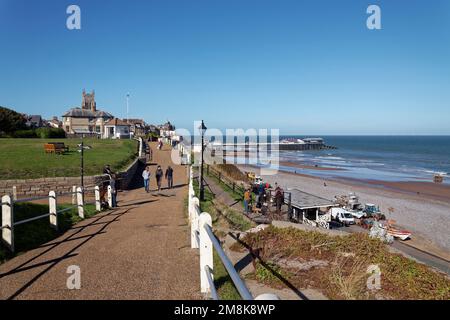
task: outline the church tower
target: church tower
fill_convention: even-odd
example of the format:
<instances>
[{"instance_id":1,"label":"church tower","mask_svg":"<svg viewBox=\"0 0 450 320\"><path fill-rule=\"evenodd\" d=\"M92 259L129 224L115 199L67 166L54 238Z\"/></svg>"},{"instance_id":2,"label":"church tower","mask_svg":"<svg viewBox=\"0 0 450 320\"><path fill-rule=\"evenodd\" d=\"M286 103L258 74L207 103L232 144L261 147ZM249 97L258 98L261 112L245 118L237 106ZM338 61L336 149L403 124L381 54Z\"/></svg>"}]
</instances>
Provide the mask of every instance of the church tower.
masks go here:
<instances>
[{"instance_id":1,"label":"church tower","mask_svg":"<svg viewBox=\"0 0 450 320\"><path fill-rule=\"evenodd\" d=\"M96 112L95 92L94 89L91 94L87 93L86 93L85 89L83 89L82 96L82 109L89 110L93 111L91 112Z\"/></svg>"}]
</instances>

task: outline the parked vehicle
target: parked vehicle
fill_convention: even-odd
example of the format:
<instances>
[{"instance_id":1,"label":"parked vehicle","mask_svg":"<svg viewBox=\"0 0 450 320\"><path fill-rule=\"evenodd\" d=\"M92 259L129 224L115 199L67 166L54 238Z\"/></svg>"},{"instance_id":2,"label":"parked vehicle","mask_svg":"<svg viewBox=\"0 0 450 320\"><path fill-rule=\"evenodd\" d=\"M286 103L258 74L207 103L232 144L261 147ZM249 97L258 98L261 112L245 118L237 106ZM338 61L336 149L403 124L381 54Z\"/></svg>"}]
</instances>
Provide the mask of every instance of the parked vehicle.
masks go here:
<instances>
[{"instance_id":1,"label":"parked vehicle","mask_svg":"<svg viewBox=\"0 0 450 320\"><path fill-rule=\"evenodd\" d=\"M334 220L339 222L344 225L350 225L355 224L355 220L352 214L348 211L340 207L330 208L331 214L331 218Z\"/></svg>"}]
</instances>

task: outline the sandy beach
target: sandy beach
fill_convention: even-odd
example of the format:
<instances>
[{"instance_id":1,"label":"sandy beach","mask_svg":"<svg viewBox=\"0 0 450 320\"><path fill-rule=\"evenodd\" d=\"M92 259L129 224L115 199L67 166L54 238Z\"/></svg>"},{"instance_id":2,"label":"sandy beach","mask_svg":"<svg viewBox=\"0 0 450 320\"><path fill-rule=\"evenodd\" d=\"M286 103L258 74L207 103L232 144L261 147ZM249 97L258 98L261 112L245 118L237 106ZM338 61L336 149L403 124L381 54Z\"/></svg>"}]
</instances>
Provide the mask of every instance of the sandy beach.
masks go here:
<instances>
[{"instance_id":1,"label":"sandy beach","mask_svg":"<svg viewBox=\"0 0 450 320\"><path fill-rule=\"evenodd\" d=\"M373 203L379 206L381 211L390 219L395 220L397 224L413 232L413 241L419 240L424 247L432 248L450 258L450 186L421 182L398 182L368 181L349 179L339 179L341 180L319 178L302 174L298 174L279 171L271 175L262 175L263 179L272 184L276 182L284 188L295 188L332 200L335 196L346 195L350 192L355 192L360 198L361 203ZM237 165L241 170L259 172L254 167L246 165ZM390 214L388 209L393 207L394 211Z\"/></svg>"}]
</instances>

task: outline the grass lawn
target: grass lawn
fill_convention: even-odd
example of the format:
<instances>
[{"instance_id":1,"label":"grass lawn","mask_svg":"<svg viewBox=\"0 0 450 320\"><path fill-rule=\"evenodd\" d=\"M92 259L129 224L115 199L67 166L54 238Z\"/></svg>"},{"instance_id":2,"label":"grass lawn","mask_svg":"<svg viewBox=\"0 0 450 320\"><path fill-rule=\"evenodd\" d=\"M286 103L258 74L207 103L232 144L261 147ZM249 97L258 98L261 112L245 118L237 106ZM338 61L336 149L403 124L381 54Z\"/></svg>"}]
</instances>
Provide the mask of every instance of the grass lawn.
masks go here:
<instances>
[{"instance_id":1,"label":"grass lawn","mask_svg":"<svg viewBox=\"0 0 450 320\"><path fill-rule=\"evenodd\" d=\"M15 179L29 179L47 177L78 176L80 173L80 154L77 150L77 146L81 141L81 139L0 139L0 180ZM104 166L109 163L114 171L123 169L132 162L137 152L137 142L133 140L112 140L84 139L84 144L93 148L89 150L85 150L84 157L84 161L85 175L92 175L101 174ZM64 142L71 150L63 155L45 154L43 145L48 142Z\"/></svg>"},{"instance_id":2,"label":"grass lawn","mask_svg":"<svg viewBox=\"0 0 450 320\"><path fill-rule=\"evenodd\" d=\"M0 245L0 263L24 252L38 247L43 244L56 238L62 234L75 224L82 220L78 215L77 207L58 215L58 219L59 231L54 230L50 225L48 217L19 225L14 228L15 247L16 253L12 254L2 245ZM14 218L16 222L48 213L49 209L48 205L44 205L28 203L18 203L14 205ZM85 205L85 219L96 215L95 205ZM58 206L58 210L73 206L70 204L63 204Z\"/></svg>"}]
</instances>

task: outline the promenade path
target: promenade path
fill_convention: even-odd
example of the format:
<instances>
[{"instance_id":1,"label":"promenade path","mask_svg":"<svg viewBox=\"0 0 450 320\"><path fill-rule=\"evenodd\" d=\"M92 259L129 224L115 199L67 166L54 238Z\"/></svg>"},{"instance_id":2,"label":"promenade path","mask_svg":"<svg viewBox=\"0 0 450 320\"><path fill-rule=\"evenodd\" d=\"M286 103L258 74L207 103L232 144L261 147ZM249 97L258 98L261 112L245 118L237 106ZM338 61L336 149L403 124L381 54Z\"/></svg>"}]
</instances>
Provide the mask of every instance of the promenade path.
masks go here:
<instances>
[{"instance_id":1,"label":"promenade path","mask_svg":"<svg viewBox=\"0 0 450 320\"><path fill-rule=\"evenodd\" d=\"M103 212L76 225L60 237L52 241L0 265L0 299L201 299L199 279L199 259L197 250L190 248L190 238L184 204L187 193L187 181L186 168L172 164L169 147L158 150L152 145L153 152L151 188L151 193L147 194L142 187L141 169L135 176L134 189L118 193L118 209ZM174 169L174 189L157 192L154 174L156 167L155 163L159 163L164 170L170 163ZM81 273L81 290L71 290L67 289L68 266L79 266Z\"/></svg>"}]
</instances>

